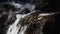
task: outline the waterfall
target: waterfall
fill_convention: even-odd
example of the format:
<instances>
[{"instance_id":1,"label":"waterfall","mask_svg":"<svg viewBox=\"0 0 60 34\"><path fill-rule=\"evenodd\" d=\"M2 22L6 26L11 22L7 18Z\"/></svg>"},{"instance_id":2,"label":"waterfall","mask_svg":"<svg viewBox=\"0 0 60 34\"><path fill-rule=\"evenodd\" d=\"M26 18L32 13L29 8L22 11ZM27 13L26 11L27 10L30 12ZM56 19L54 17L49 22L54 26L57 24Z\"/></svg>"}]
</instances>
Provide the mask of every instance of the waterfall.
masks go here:
<instances>
[{"instance_id":1,"label":"waterfall","mask_svg":"<svg viewBox=\"0 0 60 34\"><path fill-rule=\"evenodd\" d=\"M0 34L43 34L44 33L43 30L46 30L46 32L45 33L51 33L52 32L53 33L52 31L54 30L55 31L55 29L51 30L52 28L50 28L51 26L49 25L53 23L50 23L50 21L53 22L55 21L55 23L57 23L57 21L60 21L58 20L59 19L59 15L58 15L58 17L56 17L57 15L56 14L60 14L60 12L54 12L54 7L52 7L50 8L50 6L48 7L48 1L47 2L45 0L6 0L6 1L5 0L2 0L0 1L0 21L1 23L0 23ZM46 23L50 23L50 24L48 24L48 27L46 29L44 29L44 26ZM53 1L53 5L50 5L52 6L55 5ZM50 9L52 8L53 9L52 12L51 11ZM49 12L49 13L46 13L46 12ZM49 9L50 11L47 10ZM51 2L49 4L51 4ZM55 7L55 9L57 8ZM57 10L55 10L55 11L57 11ZM49 32L47 32L48 30ZM55 28L55 25L54 28ZM50 31L51 30L51 32ZM50 8L50 9L49 8ZM56 16L55 16L56 15ZM56 18L56 19L55 18ZM57 19L58 18L58 19ZM49 28L50 28L50 29ZM47 29L47 30L46 30Z\"/></svg>"},{"instance_id":2,"label":"waterfall","mask_svg":"<svg viewBox=\"0 0 60 34\"><path fill-rule=\"evenodd\" d=\"M25 32L29 25L24 24L23 26L22 23L23 22L25 21L19 22L23 19L26 19L26 15L28 17L32 17L30 16L36 12L35 9L34 11L35 5L29 4L29 3L24 5L20 4L16 4L13 2L14 3L10 3L10 4L15 6L15 8L22 8L19 10L14 12L18 15L16 15L17 19L16 18L15 22L10 25L9 26L9 27L6 34L25 34ZM51 13L44 13L46 14L43 13L41 14L37 14L40 16L45 16L50 15L55 13L53 13L49 14ZM27 8L28 10L29 8L30 13L25 14L24 12L22 13L23 10ZM40 24L40 27L43 28L43 24L44 23ZM38 20L42 20L40 19L44 17L40 17L39 19L38 17ZM22 14L17 14L20 13ZM46 21L45 18L44 20ZM43 22L44 22L44 21L43 20Z\"/></svg>"},{"instance_id":3,"label":"waterfall","mask_svg":"<svg viewBox=\"0 0 60 34\"><path fill-rule=\"evenodd\" d=\"M9 27L6 34L25 34L25 32L27 29L29 25L28 25L23 24L25 25L23 26L20 21L25 18L28 17L30 17L28 16L32 14L30 13L28 14L23 15L17 14L16 16L17 18L13 24L9 26ZM53 15L55 13L48 14L47 12L46 14L42 13L43 14L39 14L39 16L44 16ZM44 23L42 24L41 25L41 29L43 29L43 27ZM40 18L37 19L40 20L44 17L40 17ZM20 24L19 25L19 23L20 23ZM42 33L41 32L41 34L42 34Z\"/></svg>"},{"instance_id":4,"label":"waterfall","mask_svg":"<svg viewBox=\"0 0 60 34\"><path fill-rule=\"evenodd\" d=\"M13 24L9 26L7 33L8 34L17 34L20 28L22 29L20 30L19 34L24 34L25 29L26 31L27 26L26 26L21 27L21 26L22 25L17 23L19 23L19 22L22 16L23 19L24 15L17 15L16 14L17 18ZM17 27L17 24L19 25Z\"/></svg>"},{"instance_id":5,"label":"waterfall","mask_svg":"<svg viewBox=\"0 0 60 34\"><path fill-rule=\"evenodd\" d=\"M20 21L22 17L23 19L26 15L28 15L27 13L25 16L24 12L23 14L18 14L18 13L22 13L23 10L26 8L30 10L30 12L34 10L35 6L31 4L27 3L29 4L24 5L13 2L8 3L14 6L14 7L18 9L18 8L22 8L19 10L14 12L17 13L16 17L17 17L17 18L13 24L12 22L11 26L10 24L6 34L24 34L28 26L28 25L21 26L23 25L18 23L20 22L18 21ZM20 30L20 31L19 32L19 30Z\"/></svg>"}]
</instances>

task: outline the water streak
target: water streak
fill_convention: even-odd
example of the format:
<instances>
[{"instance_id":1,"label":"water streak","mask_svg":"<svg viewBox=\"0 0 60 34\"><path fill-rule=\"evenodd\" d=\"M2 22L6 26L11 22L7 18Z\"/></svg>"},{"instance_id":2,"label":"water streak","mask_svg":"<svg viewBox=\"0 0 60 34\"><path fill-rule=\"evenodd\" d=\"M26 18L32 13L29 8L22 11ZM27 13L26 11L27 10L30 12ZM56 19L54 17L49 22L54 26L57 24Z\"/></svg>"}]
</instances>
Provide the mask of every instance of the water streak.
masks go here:
<instances>
[{"instance_id":1,"label":"water streak","mask_svg":"<svg viewBox=\"0 0 60 34\"><path fill-rule=\"evenodd\" d=\"M20 28L21 28L20 33L18 34L23 34L27 27L28 26L23 26L22 28L20 23L19 25L18 22L19 24L19 20L22 19L20 18L25 16L23 15L24 16L21 15L17 15L17 19L15 21L12 25L10 25L8 30L7 33L8 34L17 34L18 33ZM18 24L18 26L16 25ZM19 19L18 17L19 16Z\"/></svg>"},{"instance_id":2,"label":"water streak","mask_svg":"<svg viewBox=\"0 0 60 34\"><path fill-rule=\"evenodd\" d=\"M30 3L23 5L19 4L15 4L14 2L9 4L16 6L14 7L18 8L22 8L19 10L15 12L18 13L23 11L23 10L27 8L28 9L30 10L30 13L26 14L20 14L16 15L17 18L13 24L9 26L9 27L6 34L24 34L28 26L29 25L25 25L24 23L23 27L20 21L26 17L27 15L29 17L31 14L37 12L34 10L35 6L31 4L28 4ZM43 13L38 15L40 16L44 16L51 15L50 13L44 13L46 14ZM41 17L37 19L39 19L39 20L43 17ZM54 14L53 12L52 14ZM22 18L22 19L21 20L21 18ZM19 25L19 23L20 23L20 24Z\"/></svg>"}]
</instances>

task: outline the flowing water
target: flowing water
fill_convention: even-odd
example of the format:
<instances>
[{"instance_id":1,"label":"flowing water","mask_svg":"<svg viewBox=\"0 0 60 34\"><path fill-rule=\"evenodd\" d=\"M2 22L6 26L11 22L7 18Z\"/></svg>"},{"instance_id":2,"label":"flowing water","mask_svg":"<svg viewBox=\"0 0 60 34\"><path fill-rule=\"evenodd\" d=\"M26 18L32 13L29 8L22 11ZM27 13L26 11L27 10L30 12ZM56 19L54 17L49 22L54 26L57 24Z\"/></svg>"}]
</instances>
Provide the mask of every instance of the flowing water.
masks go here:
<instances>
[{"instance_id":1,"label":"flowing water","mask_svg":"<svg viewBox=\"0 0 60 34\"><path fill-rule=\"evenodd\" d=\"M24 32L26 30L27 27L27 25L26 26L21 27L21 24L18 24L20 19L21 19L21 17L23 17L24 15L19 15L19 17L17 17L17 18L13 24L9 26L9 29L8 29L7 34L24 34ZM20 32L19 32L19 29L21 28ZM17 26L17 24L19 25ZM18 15L17 15L18 16ZM19 32L19 33L18 32Z\"/></svg>"},{"instance_id":2,"label":"flowing water","mask_svg":"<svg viewBox=\"0 0 60 34\"><path fill-rule=\"evenodd\" d=\"M4 7L3 7L4 9L2 9L2 13L0 13L0 18L2 15L6 15L7 14L8 16L7 16L7 19L6 22L2 26L6 26L6 28L5 27L0 28L2 29L1 33L2 32L2 34L4 33L4 34L43 34L43 31L42 32L44 25L45 25L46 21L49 21L49 19L54 19L54 17L51 18L51 15L57 14L57 13L41 13L40 9L37 10L35 10L36 9L36 6L37 4L35 5L34 1L35 2L35 0L7 0L7 2L4 2L2 3L0 2L1 5L4 5ZM42 6L45 5L45 3L42 3L41 7L43 8ZM39 1L38 1L38 4L40 4L41 2L39 3ZM9 5L13 6L13 7L10 7ZM8 10L8 12L5 11L5 10ZM5 6L4 4L6 4L6 7ZM7 9L6 7L8 7ZM2 20L4 20L4 18ZM6 29L6 31L4 29ZM16 16L16 19L15 19ZM0 7L0 8L2 8ZM14 21L14 20L16 20ZM2 1L2 0L1 0ZM48 3L47 3L48 4ZM39 5L40 6L40 5ZM38 7L39 8L39 7ZM1 9L0 9L1 10ZM9 10L8 9L9 9ZM47 9L48 10L48 9ZM6 28L7 28L7 29ZM4 31L3 30L4 30Z\"/></svg>"},{"instance_id":3,"label":"flowing water","mask_svg":"<svg viewBox=\"0 0 60 34\"><path fill-rule=\"evenodd\" d=\"M14 21L15 22L8 26L10 27L8 28L6 34L25 34L25 32L29 26L30 25L24 24L22 26L22 24L24 21L21 22L21 20L27 18L25 17L29 17L29 15L32 15L30 14L35 13L35 9L34 11L35 7L35 5L33 4L28 3L23 5L24 4L22 4L17 3L13 2L8 3L12 5L16 8L20 10L13 12L16 13L16 16L14 17L18 18ZM48 14L50 13L43 14L45 13L41 14L37 14L41 16L45 16L50 15L55 13ZM29 10L29 12L25 13L26 12L25 9ZM41 17L37 19L39 19L39 20L43 17ZM41 27L42 27L42 26L41 25Z\"/></svg>"},{"instance_id":4,"label":"flowing water","mask_svg":"<svg viewBox=\"0 0 60 34\"><path fill-rule=\"evenodd\" d=\"M26 8L30 10L30 12L34 10L35 6L30 4L23 5L13 2L9 4L14 5L15 8L22 8L19 10L14 12L17 13L16 15L16 19L17 18L13 24L9 25L9 27L6 34L24 34L28 26L29 25L24 25L23 27L21 23L20 25L19 22L22 18L26 16L24 13L21 12ZM19 13L21 13L21 14L17 14ZM27 13L27 15L28 15L28 14ZM20 31L19 32L19 30L20 30Z\"/></svg>"}]
</instances>

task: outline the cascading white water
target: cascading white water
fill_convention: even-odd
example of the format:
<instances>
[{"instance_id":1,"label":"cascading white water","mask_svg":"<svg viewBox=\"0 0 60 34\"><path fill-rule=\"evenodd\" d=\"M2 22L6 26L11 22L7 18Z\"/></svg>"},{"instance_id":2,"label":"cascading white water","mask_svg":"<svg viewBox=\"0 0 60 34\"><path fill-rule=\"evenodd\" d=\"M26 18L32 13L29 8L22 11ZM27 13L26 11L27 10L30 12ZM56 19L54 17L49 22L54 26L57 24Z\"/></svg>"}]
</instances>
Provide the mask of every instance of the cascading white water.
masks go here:
<instances>
[{"instance_id":1,"label":"cascading white water","mask_svg":"<svg viewBox=\"0 0 60 34\"><path fill-rule=\"evenodd\" d=\"M26 15L17 15L17 18L13 24L9 26L9 28L7 32L7 34L17 34L17 33L19 34L23 34L27 27L28 26L23 26L22 28L20 23L19 25L18 23L20 19L24 17ZM18 32L18 31L21 27L21 29L19 33ZM18 27L17 25L18 24Z\"/></svg>"},{"instance_id":2,"label":"cascading white water","mask_svg":"<svg viewBox=\"0 0 60 34\"><path fill-rule=\"evenodd\" d=\"M34 10L35 6L30 4L23 5L19 4L11 3L11 5L13 5L18 8L22 8L20 10L15 13L17 13L22 11L26 8L28 8L30 11L30 13L26 14L17 14L16 16L17 18L13 24L9 25L9 27L6 34L24 34L24 33L26 30L28 26L29 25L27 25L22 26L22 24L19 24L19 20L20 22L21 18L23 18L28 15L32 13L33 11L34 13ZM45 13L41 14L38 16L43 16L52 15L48 13L44 14ZM41 17L39 18L37 19L39 19L43 18ZM53 12L52 14L54 14ZM19 30L20 30L20 31L19 32Z\"/></svg>"},{"instance_id":3,"label":"cascading white water","mask_svg":"<svg viewBox=\"0 0 60 34\"><path fill-rule=\"evenodd\" d=\"M6 34L24 34L24 33L26 30L28 26L29 25L25 25L21 27L21 24L18 24L21 19L22 18L27 15L24 14L24 15L17 14L16 16L17 18L13 24L9 25L9 27ZM22 11L26 8L27 8L32 11L33 9L34 11L35 6L33 5L28 4L24 5L19 4L14 2L8 4L14 5L15 8L22 8L18 11L15 12L17 13ZM17 25L18 25L18 26L17 27ZM20 31L19 32L19 30L20 30Z\"/></svg>"}]
</instances>

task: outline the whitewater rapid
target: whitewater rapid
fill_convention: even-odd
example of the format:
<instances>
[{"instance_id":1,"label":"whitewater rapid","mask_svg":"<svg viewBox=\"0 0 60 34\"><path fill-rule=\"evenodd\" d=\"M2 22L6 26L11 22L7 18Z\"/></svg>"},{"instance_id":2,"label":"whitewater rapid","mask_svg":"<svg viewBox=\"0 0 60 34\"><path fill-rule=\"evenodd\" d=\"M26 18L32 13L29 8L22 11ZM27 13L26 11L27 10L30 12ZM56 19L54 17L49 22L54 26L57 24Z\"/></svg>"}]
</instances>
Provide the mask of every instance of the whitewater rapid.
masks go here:
<instances>
[{"instance_id":1,"label":"whitewater rapid","mask_svg":"<svg viewBox=\"0 0 60 34\"><path fill-rule=\"evenodd\" d=\"M17 18L13 24L9 26L8 31L7 31L7 34L24 34L24 32L26 29L27 28L27 25L26 26L21 27L21 24L18 24L21 19L22 18L26 15L16 15ZM19 32L19 29L21 28L20 32ZM17 26L18 25L18 26ZM18 33L19 32L19 33Z\"/></svg>"},{"instance_id":2,"label":"whitewater rapid","mask_svg":"<svg viewBox=\"0 0 60 34\"><path fill-rule=\"evenodd\" d=\"M21 23L19 21L27 15L23 14L17 14L20 13L26 8L30 10L30 12L34 10L35 6L29 3L28 3L24 5L18 3L12 2L9 3L9 4L14 6L14 7L20 10L14 12L17 13L16 18L17 18L13 24L9 25L9 27L6 34L24 34L24 33L26 30L28 26L29 25L27 25L21 26L23 25L18 23ZM20 8L21 9L19 9L19 8ZM20 30L20 31L19 32L19 30Z\"/></svg>"},{"instance_id":3,"label":"whitewater rapid","mask_svg":"<svg viewBox=\"0 0 60 34\"><path fill-rule=\"evenodd\" d=\"M23 27L20 21L26 17L24 16L28 16L29 18L29 15L33 15L31 13L35 13L37 11L34 11L35 6L30 4L27 4L23 6L24 5L12 3L11 5L13 5L18 8L22 8L19 10L15 12L17 13L21 12L26 8L28 8L30 11L31 12L27 14L17 14L16 17L17 18L13 24L9 25L9 27L6 34L25 34L25 32L29 25L24 25ZM39 16L45 16L55 14L53 13L41 13L43 14L39 14ZM41 17L37 19L39 19L39 20L43 17ZM19 25L19 23L20 23L20 24Z\"/></svg>"}]
</instances>

